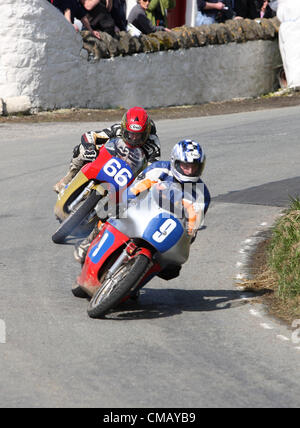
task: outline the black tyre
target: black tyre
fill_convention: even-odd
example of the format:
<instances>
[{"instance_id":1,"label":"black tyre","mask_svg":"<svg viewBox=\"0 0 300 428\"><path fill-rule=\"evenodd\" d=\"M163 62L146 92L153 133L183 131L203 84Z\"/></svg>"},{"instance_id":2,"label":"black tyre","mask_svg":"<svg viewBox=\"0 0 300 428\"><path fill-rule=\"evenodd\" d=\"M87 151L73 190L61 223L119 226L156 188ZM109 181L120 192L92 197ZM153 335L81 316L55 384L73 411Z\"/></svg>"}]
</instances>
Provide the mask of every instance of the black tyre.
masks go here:
<instances>
[{"instance_id":1,"label":"black tyre","mask_svg":"<svg viewBox=\"0 0 300 428\"><path fill-rule=\"evenodd\" d=\"M89 316L92 318L102 318L111 308L116 307L129 292L134 285L141 279L146 272L149 264L149 259L141 254L122 264L119 268L110 278L104 279L103 284L92 298L89 303L87 311Z\"/></svg>"},{"instance_id":2,"label":"black tyre","mask_svg":"<svg viewBox=\"0 0 300 428\"><path fill-rule=\"evenodd\" d=\"M88 214L91 212L101 198L102 196L98 193L96 191L92 191L88 197L79 207L75 212L70 214L60 225L56 232L52 236L53 242L58 243L63 243L66 237L72 233L76 227L80 225Z\"/></svg>"},{"instance_id":3,"label":"black tyre","mask_svg":"<svg viewBox=\"0 0 300 428\"><path fill-rule=\"evenodd\" d=\"M88 297L88 295L77 283L75 283L73 284L72 289L71 289L74 296L80 298L84 298Z\"/></svg>"}]
</instances>

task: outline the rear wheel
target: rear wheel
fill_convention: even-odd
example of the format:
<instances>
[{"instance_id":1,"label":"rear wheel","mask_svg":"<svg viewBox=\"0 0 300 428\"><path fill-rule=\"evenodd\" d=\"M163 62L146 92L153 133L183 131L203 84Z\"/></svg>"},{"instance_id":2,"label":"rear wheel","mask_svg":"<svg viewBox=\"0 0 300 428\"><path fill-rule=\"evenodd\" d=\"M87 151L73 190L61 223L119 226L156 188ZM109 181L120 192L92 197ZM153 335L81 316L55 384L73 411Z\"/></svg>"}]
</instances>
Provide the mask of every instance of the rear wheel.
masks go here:
<instances>
[{"instance_id":1,"label":"rear wheel","mask_svg":"<svg viewBox=\"0 0 300 428\"><path fill-rule=\"evenodd\" d=\"M91 212L101 198L103 196L93 190L85 201L79 206L77 210L69 215L60 225L56 232L52 236L53 242L58 243L63 243L66 237L72 233L75 228L81 224L84 220Z\"/></svg>"},{"instance_id":2,"label":"rear wheel","mask_svg":"<svg viewBox=\"0 0 300 428\"><path fill-rule=\"evenodd\" d=\"M128 295L130 291L144 275L146 272L150 262L146 256L140 254L130 259L122 264L113 275L104 279L103 284L91 299L87 310L88 314L91 318L101 318L112 308L118 305L124 297Z\"/></svg>"}]
</instances>

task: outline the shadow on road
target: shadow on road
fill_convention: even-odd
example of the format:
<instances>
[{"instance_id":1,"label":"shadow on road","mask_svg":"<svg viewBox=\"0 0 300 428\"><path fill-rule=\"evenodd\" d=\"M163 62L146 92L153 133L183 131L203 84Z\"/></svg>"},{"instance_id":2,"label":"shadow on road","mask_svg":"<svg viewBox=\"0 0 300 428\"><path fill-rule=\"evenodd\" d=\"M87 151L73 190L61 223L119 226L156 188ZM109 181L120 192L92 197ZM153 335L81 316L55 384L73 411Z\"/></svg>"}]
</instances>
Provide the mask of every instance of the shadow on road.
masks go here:
<instances>
[{"instance_id":1,"label":"shadow on road","mask_svg":"<svg viewBox=\"0 0 300 428\"><path fill-rule=\"evenodd\" d=\"M243 305L249 302L248 298L252 298L256 295L250 292L246 293L238 290L191 290L169 289L159 289L144 288L141 293L140 299L136 302L129 301L124 303L105 317L111 320L127 320L146 319L168 317L177 315L183 312L197 311L202 312L229 309Z\"/></svg>"},{"instance_id":2,"label":"shadow on road","mask_svg":"<svg viewBox=\"0 0 300 428\"><path fill-rule=\"evenodd\" d=\"M300 181L300 176L288 179L266 183L262 185L249 188L237 191L233 191L212 198L213 201L218 202L244 204L263 205L270 206L287 207L291 202L291 198L299 197Z\"/></svg>"}]
</instances>

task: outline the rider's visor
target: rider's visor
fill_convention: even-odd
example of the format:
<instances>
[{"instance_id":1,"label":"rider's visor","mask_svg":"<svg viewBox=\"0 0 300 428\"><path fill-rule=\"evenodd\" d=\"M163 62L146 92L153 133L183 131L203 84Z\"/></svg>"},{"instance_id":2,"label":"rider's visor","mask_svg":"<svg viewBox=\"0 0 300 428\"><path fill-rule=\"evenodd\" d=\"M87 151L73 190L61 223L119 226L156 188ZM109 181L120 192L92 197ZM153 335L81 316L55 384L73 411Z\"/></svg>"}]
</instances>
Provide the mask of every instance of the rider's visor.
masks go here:
<instances>
[{"instance_id":1,"label":"rider's visor","mask_svg":"<svg viewBox=\"0 0 300 428\"><path fill-rule=\"evenodd\" d=\"M124 137L127 143L132 146L137 147L139 147L143 145L145 141L145 139L146 133L144 132L136 133L138 132L133 132L126 130L124 133Z\"/></svg>"},{"instance_id":2,"label":"rider's visor","mask_svg":"<svg viewBox=\"0 0 300 428\"><path fill-rule=\"evenodd\" d=\"M176 168L179 172L185 176L189 177L193 177L200 176L201 174L202 164L197 162L191 163L184 162L180 161L177 161L176 164Z\"/></svg>"}]
</instances>

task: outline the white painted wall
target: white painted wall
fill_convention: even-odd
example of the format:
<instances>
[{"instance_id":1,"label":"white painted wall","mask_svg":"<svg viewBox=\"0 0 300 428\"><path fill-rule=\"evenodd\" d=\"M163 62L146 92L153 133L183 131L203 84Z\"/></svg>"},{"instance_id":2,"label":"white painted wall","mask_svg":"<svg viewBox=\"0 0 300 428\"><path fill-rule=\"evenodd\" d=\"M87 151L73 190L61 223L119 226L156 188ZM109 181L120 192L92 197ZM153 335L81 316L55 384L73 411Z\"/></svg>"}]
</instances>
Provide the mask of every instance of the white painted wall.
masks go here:
<instances>
[{"instance_id":1,"label":"white painted wall","mask_svg":"<svg viewBox=\"0 0 300 428\"><path fill-rule=\"evenodd\" d=\"M0 98L4 99L21 95L29 96L34 107L44 107L65 104L70 104L70 96L71 92L76 94L80 76L79 70L83 63L80 53L82 48L82 38L66 20L60 12L45 0L6 0L0 3ZM66 93L67 103L65 101L64 91Z\"/></svg>"},{"instance_id":2,"label":"white painted wall","mask_svg":"<svg viewBox=\"0 0 300 428\"><path fill-rule=\"evenodd\" d=\"M47 110L57 108L80 107L100 108L121 107L127 108L134 105L142 105L147 108L163 106L193 104L243 97L257 96L273 90L273 66L280 64L278 41L258 41L238 44L218 45L190 49L149 54L136 54L132 56L103 59L95 63L87 62L87 51L82 48L82 38L57 10L45 0L7 0L0 5L0 98L6 100L12 97L27 96L33 109Z\"/></svg>"},{"instance_id":3,"label":"white painted wall","mask_svg":"<svg viewBox=\"0 0 300 428\"><path fill-rule=\"evenodd\" d=\"M299 50L300 42L300 1L290 0L279 0L277 12L278 19L282 22L279 31L279 45L286 77L288 86L291 88L300 88L300 48Z\"/></svg>"}]
</instances>

